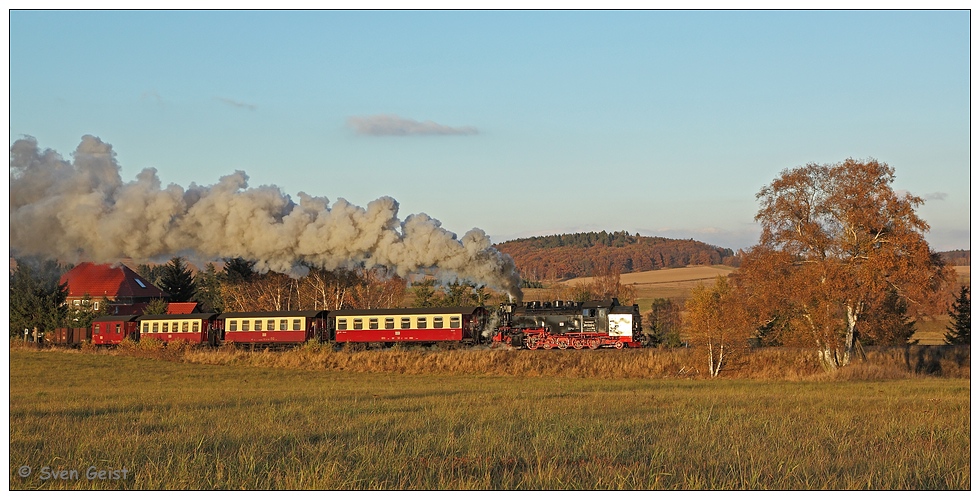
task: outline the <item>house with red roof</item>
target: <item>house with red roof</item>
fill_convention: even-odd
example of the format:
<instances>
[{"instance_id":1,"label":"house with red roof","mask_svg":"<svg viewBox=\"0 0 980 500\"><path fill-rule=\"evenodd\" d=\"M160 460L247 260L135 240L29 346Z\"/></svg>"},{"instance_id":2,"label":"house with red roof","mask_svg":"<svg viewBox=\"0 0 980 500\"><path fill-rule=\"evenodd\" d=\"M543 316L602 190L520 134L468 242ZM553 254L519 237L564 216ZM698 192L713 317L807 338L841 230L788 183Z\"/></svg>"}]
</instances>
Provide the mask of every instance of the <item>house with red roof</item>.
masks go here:
<instances>
[{"instance_id":1,"label":"house with red roof","mask_svg":"<svg viewBox=\"0 0 980 500\"><path fill-rule=\"evenodd\" d=\"M167 299L169 295L152 284L132 270L124 265L95 264L86 262L75 266L61 277L60 282L68 285L68 294L67 303L75 308L90 307L96 311L103 311L107 315L141 314L149 302L155 299ZM104 298L108 300L108 304L103 303Z\"/></svg>"}]
</instances>

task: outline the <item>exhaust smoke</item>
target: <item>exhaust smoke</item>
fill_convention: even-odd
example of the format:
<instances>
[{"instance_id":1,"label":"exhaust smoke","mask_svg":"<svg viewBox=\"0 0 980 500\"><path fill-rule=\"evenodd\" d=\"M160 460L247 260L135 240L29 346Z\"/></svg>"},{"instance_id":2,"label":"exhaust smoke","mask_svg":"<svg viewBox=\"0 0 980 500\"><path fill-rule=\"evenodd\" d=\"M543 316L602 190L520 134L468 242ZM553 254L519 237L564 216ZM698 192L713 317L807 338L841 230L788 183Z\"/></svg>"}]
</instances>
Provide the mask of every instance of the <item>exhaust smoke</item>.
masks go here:
<instances>
[{"instance_id":1,"label":"exhaust smoke","mask_svg":"<svg viewBox=\"0 0 980 500\"><path fill-rule=\"evenodd\" d=\"M240 170L225 176L212 186L162 186L155 169L143 169L132 182L123 182L112 145L86 134L68 162L51 149L41 150L33 137L18 140L10 147L10 248L13 256L35 256L73 262L115 263L126 257L141 262L162 261L179 254L195 262L238 257L256 262L256 272L275 271L303 277L312 266L328 269L383 266L403 277L420 272L434 273L439 280L466 279L509 294L511 300L521 300L520 277L512 259L493 248L485 232L475 227L460 238L443 228L439 221L421 213L398 219L398 202L391 197L381 197L362 208L340 198L331 205L327 199L300 192L298 204L276 186L248 187L248 176Z\"/></svg>"}]
</instances>

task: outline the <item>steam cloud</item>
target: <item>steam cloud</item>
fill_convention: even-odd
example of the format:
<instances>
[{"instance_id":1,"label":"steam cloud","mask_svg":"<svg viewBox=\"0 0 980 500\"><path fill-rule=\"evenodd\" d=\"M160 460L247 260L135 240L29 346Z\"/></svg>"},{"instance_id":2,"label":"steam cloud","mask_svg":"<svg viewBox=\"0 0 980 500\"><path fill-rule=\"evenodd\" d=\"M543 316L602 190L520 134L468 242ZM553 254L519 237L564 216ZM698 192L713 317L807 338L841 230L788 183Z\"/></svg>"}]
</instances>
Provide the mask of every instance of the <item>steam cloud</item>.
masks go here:
<instances>
[{"instance_id":1,"label":"steam cloud","mask_svg":"<svg viewBox=\"0 0 980 500\"><path fill-rule=\"evenodd\" d=\"M111 264L128 257L140 262L161 261L178 254L197 261L239 257L255 261L257 272L276 271L302 277L312 265L326 269L383 266L402 276L422 271L433 272L441 279L462 278L502 291L520 301L519 275L512 259L494 248L484 231L474 228L459 239L426 214L417 214L398 220L398 202L390 197L379 198L362 209L340 198L330 206L327 199L299 193L299 204L274 186L248 187L248 177L242 170L223 177L214 186L162 186L155 169L144 169L133 182L123 183L112 146L86 134L68 162L51 149L41 151L33 137L18 140L10 147L10 246L13 255L31 255L73 262L92 261Z\"/></svg>"}]
</instances>

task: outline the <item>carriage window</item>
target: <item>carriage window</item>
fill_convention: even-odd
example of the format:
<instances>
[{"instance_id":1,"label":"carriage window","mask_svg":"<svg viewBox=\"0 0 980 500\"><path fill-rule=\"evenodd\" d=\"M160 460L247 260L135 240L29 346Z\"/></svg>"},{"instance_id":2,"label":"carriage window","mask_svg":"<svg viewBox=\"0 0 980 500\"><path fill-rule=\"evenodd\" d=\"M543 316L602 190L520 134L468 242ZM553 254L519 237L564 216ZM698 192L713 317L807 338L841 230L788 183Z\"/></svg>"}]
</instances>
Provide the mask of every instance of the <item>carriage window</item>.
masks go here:
<instances>
[{"instance_id":1,"label":"carriage window","mask_svg":"<svg viewBox=\"0 0 980 500\"><path fill-rule=\"evenodd\" d=\"M292 330L297 331L301 330L301 320L299 319L294 319L293 321Z\"/></svg>"},{"instance_id":2,"label":"carriage window","mask_svg":"<svg viewBox=\"0 0 980 500\"><path fill-rule=\"evenodd\" d=\"M172 325L172 331L175 333L179 332L178 331L178 322L174 321Z\"/></svg>"},{"instance_id":3,"label":"carriage window","mask_svg":"<svg viewBox=\"0 0 980 500\"><path fill-rule=\"evenodd\" d=\"M233 332L238 330L237 329L237 320L230 320L228 329Z\"/></svg>"},{"instance_id":4,"label":"carriage window","mask_svg":"<svg viewBox=\"0 0 980 500\"><path fill-rule=\"evenodd\" d=\"M427 327L427 318L425 317L418 317L417 320L417 328L422 329L428 328Z\"/></svg>"},{"instance_id":5,"label":"carriage window","mask_svg":"<svg viewBox=\"0 0 980 500\"><path fill-rule=\"evenodd\" d=\"M385 329L394 329L394 325L395 323L394 318L385 318Z\"/></svg>"},{"instance_id":6,"label":"carriage window","mask_svg":"<svg viewBox=\"0 0 980 500\"><path fill-rule=\"evenodd\" d=\"M286 331L288 326L288 320L282 318L279 322L279 330L282 331Z\"/></svg>"},{"instance_id":7,"label":"carriage window","mask_svg":"<svg viewBox=\"0 0 980 500\"><path fill-rule=\"evenodd\" d=\"M196 321L192 323L192 332L197 333L200 331L200 327L199 329L200 323L197 321Z\"/></svg>"},{"instance_id":8,"label":"carriage window","mask_svg":"<svg viewBox=\"0 0 980 500\"><path fill-rule=\"evenodd\" d=\"M153 322L152 325L152 332L154 333L158 333L159 327L159 323L157 322Z\"/></svg>"},{"instance_id":9,"label":"carriage window","mask_svg":"<svg viewBox=\"0 0 980 500\"><path fill-rule=\"evenodd\" d=\"M100 334L100 326L99 324L95 324L93 333L96 334Z\"/></svg>"},{"instance_id":10,"label":"carriage window","mask_svg":"<svg viewBox=\"0 0 980 500\"><path fill-rule=\"evenodd\" d=\"M337 329L342 330L346 330L347 328L347 321L344 317L344 319L337 318Z\"/></svg>"},{"instance_id":11,"label":"carriage window","mask_svg":"<svg viewBox=\"0 0 980 500\"><path fill-rule=\"evenodd\" d=\"M149 333L149 323L147 322L143 322L142 325L142 332L145 333Z\"/></svg>"},{"instance_id":12,"label":"carriage window","mask_svg":"<svg viewBox=\"0 0 980 500\"><path fill-rule=\"evenodd\" d=\"M165 333L169 333L169 323L167 322L163 322L162 325L162 332Z\"/></svg>"},{"instance_id":13,"label":"carriage window","mask_svg":"<svg viewBox=\"0 0 980 500\"><path fill-rule=\"evenodd\" d=\"M437 316L433 318L433 328L443 328L443 317L439 316Z\"/></svg>"},{"instance_id":14,"label":"carriage window","mask_svg":"<svg viewBox=\"0 0 980 500\"><path fill-rule=\"evenodd\" d=\"M353 320L353 329L355 330L359 330L363 329L363 323L362 319L358 318Z\"/></svg>"},{"instance_id":15,"label":"carriage window","mask_svg":"<svg viewBox=\"0 0 980 500\"><path fill-rule=\"evenodd\" d=\"M186 322L186 321L182 323L182 327L181 331L185 333L189 331L189 322Z\"/></svg>"},{"instance_id":16,"label":"carriage window","mask_svg":"<svg viewBox=\"0 0 980 500\"><path fill-rule=\"evenodd\" d=\"M450 320L450 328L460 328L460 326L461 320L459 316L451 316L449 322Z\"/></svg>"},{"instance_id":17,"label":"carriage window","mask_svg":"<svg viewBox=\"0 0 980 500\"><path fill-rule=\"evenodd\" d=\"M120 334L121 332L121 326L120 324L116 324L115 327L115 332L116 334Z\"/></svg>"},{"instance_id":18,"label":"carriage window","mask_svg":"<svg viewBox=\"0 0 980 500\"><path fill-rule=\"evenodd\" d=\"M411 327L411 318L407 317L402 317L401 320L401 328L404 329L410 329Z\"/></svg>"},{"instance_id":19,"label":"carriage window","mask_svg":"<svg viewBox=\"0 0 980 500\"><path fill-rule=\"evenodd\" d=\"M370 318L369 321L369 329L378 329L378 318Z\"/></svg>"},{"instance_id":20,"label":"carriage window","mask_svg":"<svg viewBox=\"0 0 980 500\"><path fill-rule=\"evenodd\" d=\"M268 320L267 321L267 327L266 329L270 331L274 331L275 329L275 320L270 320L272 319Z\"/></svg>"},{"instance_id":21,"label":"carriage window","mask_svg":"<svg viewBox=\"0 0 980 500\"><path fill-rule=\"evenodd\" d=\"M250 321L248 320L242 320L242 331L248 331L250 327Z\"/></svg>"}]
</instances>

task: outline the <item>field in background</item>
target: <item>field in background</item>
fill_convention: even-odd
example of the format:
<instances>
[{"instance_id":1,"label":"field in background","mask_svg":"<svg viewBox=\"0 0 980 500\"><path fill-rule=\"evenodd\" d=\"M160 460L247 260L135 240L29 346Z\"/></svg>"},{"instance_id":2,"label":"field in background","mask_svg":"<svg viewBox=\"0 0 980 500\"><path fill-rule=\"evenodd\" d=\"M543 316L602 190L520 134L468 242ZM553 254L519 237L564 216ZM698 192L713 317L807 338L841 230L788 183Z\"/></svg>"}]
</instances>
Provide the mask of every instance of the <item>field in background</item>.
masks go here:
<instances>
[{"instance_id":1,"label":"field in background","mask_svg":"<svg viewBox=\"0 0 980 500\"><path fill-rule=\"evenodd\" d=\"M813 379L806 381L620 379L469 375L416 375L193 364L77 351L10 351L10 489L643 489L970 489L970 379L917 378L878 381ZM84 480L87 466L129 470L126 481ZM43 466L82 472L79 480L41 480L38 473ZM602 352L565 351L545 357L585 358ZM22 479L20 466L31 466L33 473Z\"/></svg>"},{"instance_id":2,"label":"field in background","mask_svg":"<svg viewBox=\"0 0 980 500\"><path fill-rule=\"evenodd\" d=\"M682 303L691 297L691 292L699 283L710 287L717 276L730 274L735 268L719 265L715 266L699 266L622 274L621 283L635 286L637 291L637 302L643 315L649 312L653 299L666 298ZM944 336L951 319L946 314L919 321L916 326L918 330L913 339L924 345L940 345L944 343ZM551 300L551 291L547 288L542 289L525 289L525 300ZM970 285L970 266L952 266L957 274L958 285ZM594 278L576 278L560 282L569 288L577 284L587 283ZM546 288L555 283L545 283Z\"/></svg>"}]
</instances>

